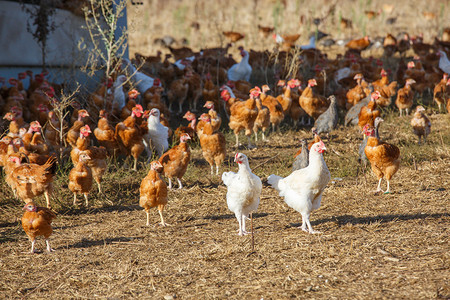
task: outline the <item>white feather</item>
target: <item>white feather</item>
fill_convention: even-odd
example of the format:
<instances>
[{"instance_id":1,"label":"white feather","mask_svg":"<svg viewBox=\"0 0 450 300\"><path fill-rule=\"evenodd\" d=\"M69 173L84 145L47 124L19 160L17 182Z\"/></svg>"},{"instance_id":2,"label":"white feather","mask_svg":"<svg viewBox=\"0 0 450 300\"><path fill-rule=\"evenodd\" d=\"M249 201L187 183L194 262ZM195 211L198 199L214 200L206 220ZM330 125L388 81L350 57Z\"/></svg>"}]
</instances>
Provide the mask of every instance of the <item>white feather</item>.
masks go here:
<instances>
[{"instance_id":1,"label":"white feather","mask_svg":"<svg viewBox=\"0 0 450 300\"><path fill-rule=\"evenodd\" d=\"M168 141L168 128L160 123L160 113L158 109L155 108L151 111L157 111L157 113L154 117L151 113L148 119L148 134L151 140L152 144L156 149L160 157L164 152L168 150L169 146Z\"/></svg>"},{"instance_id":2,"label":"white feather","mask_svg":"<svg viewBox=\"0 0 450 300\"><path fill-rule=\"evenodd\" d=\"M232 81L244 80L249 81L252 72L252 68L249 64L249 55L247 51L243 50L244 55L239 63L233 65L228 71L228 79Z\"/></svg>"},{"instance_id":3,"label":"white feather","mask_svg":"<svg viewBox=\"0 0 450 300\"><path fill-rule=\"evenodd\" d=\"M274 175L270 175L268 178L268 183L277 190L279 191L279 195L283 197L286 204L302 214L303 222L302 229L306 230L306 226L307 224L310 232L314 232L310 226L309 221L309 216L312 211L318 209L320 206L322 193L331 178L331 176L322 155L315 148L320 143L315 143L311 148L309 156L309 163L308 167L295 171L285 178Z\"/></svg>"},{"instance_id":4,"label":"white feather","mask_svg":"<svg viewBox=\"0 0 450 300\"><path fill-rule=\"evenodd\" d=\"M240 234L245 234L245 222L244 218L248 216L253 211L257 210L260 200L260 196L262 188L262 184L260 178L254 174L252 172L249 166L247 157L240 152L239 156L243 162L239 164L239 169L237 173L231 172L224 172L222 175L222 180L227 187L227 196L226 194L228 208L235 214L240 226ZM244 224L241 226L241 221Z\"/></svg>"}]
</instances>

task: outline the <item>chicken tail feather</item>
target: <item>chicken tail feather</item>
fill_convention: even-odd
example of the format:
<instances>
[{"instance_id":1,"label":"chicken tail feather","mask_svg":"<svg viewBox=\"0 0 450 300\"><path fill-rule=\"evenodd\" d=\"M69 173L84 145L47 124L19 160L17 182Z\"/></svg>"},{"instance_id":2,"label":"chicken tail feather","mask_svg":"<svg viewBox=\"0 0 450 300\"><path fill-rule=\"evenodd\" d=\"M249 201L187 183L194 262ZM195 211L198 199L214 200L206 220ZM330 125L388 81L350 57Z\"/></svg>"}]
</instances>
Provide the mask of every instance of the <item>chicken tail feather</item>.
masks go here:
<instances>
[{"instance_id":1,"label":"chicken tail feather","mask_svg":"<svg viewBox=\"0 0 450 300\"><path fill-rule=\"evenodd\" d=\"M279 185L279 181L284 178L281 177L273 174L269 176L268 179L267 178L269 184L278 191L280 191Z\"/></svg>"}]
</instances>

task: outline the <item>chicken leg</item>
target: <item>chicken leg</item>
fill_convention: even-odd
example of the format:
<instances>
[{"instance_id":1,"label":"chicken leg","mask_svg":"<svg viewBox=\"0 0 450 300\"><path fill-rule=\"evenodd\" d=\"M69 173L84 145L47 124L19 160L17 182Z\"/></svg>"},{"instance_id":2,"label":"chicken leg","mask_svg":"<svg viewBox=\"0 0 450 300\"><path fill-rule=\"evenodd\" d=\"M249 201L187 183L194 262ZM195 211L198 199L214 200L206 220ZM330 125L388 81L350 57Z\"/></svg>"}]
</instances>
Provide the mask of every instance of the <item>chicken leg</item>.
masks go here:
<instances>
[{"instance_id":1,"label":"chicken leg","mask_svg":"<svg viewBox=\"0 0 450 300\"><path fill-rule=\"evenodd\" d=\"M96 178L96 180L98 187L98 193L101 194L102 194L102 191L101 184Z\"/></svg>"},{"instance_id":2,"label":"chicken leg","mask_svg":"<svg viewBox=\"0 0 450 300\"><path fill-rule=\"evenodd\" d=\"M88 206L88 195L86 192L84 195L86 207Z\"/></svg>"},{"instance_id":3,"label":"chicken leg","mask_svg":"<svg viewBox=\"0 0 450 300\"><path fill-rule=\"evenodd\" d=\"M136 171L137 171L137 158L134 158L134 162L133 169L131 170Z\"/></svg>"},{"instance_id":4,"label":"chicken leg","mask_svg":"<svg viewBox=\"0 0 450 300\"><path fill-rule=\"evenodd\" d=\"M50 199L48 191L44 191L44 195L46 200L47 208L51 208L50 205Z\"/></svg>"},{"instance_id":5,"label":"chicken leg","mask_svg":"<svg viewBox=\"0 0 450 300\"><path fill-rule=\"evenodd\" d=\"M380 177L379 182L377 188L375 192L375 193L382 192L383 192L381 188L382 177L381 179Z\"/></svg>"},{"instance_id":6,"label":"chicken leg","mask_svg":"<svg viewBox=\"0 0 450 300\"><path fill-rule=\"evenodd\" d=\"M169 225L165 223L164 220L162 213L162 211L164 208L164 206L163 205L159 205L158 207L158 211L160 215L161 221L161 223L160 224L165 227L165 226Z\"/></svg>"},{"instance_id":7,"label":"chicken leg","mask_svg":"<svg viewBox=\"0 0 450 300\"><path fill-rule=\"evenodd\" d=\"M302 217L302 226L300 227L303 231L308 232L311 234L318 234L322 232L313 230L309 220L310 214L305 212L306 213L301 213Z\"/></svg>"},{"instance_id":8,"label":"chicken leg","mask_svg":"<svg viewBox=\"0 0 450 300\"><path fill-rule=\"evenodd\" d=\"M237 219L239 224L238 235L241 236L249 234L247 233L245 229L245 216L241 213L243 212L237 211L235 214L235 215Z\"/></svg>"},{"instance_id":9,"label":"chicken leg","mask_svg":"<svg viewBox=\"0 0 450 300\"><path fill-rule=\"evenodd\" d=\"M168 185L168 189L172 189L172 182L171 178L168 178L169 184Z\"/></svg>"},{"instance_id":10,"label":"chicken leg","mask_svg":"<svg viewBox=\"0 0 450 300\"><path fill-rule=\"evenodd\" d=\"M73 205L76 206L77 205L76 201L77 203L77 195L78 194L74 193L74 198Z\"/></svg>"},{"instance_id":11,"label":"chicken leg","mask_svg":"<svg viewBox=\"0 0 450 300\"><path fill-rule=\"evenodd\" d=\"M149 211L146 211L147 219L146 227L147 225L148 227L150 225L149 218L150 220Z\"/></svg>"},{"instance_id":12,"label":"chicken leg","mask_svg":"<svg viewBox=\"0 0 450 300\"><path fill-rule=\"evenodd\" d=\"M51 247L49 243L49 240L47 239L45 239L46 244L47 248L46 248L48 252L53 252L54 251Z\"/></svg>"},{"instance_id":13,"label":"chicken leg","mask_svg":"<svg viewBox=\"0 0 450 300\"><path fill-rule=\"evenodd\" d=\"M35 240L31 240L31 249L30 253L35 253Z\"/></svg>"},{"instance_id":14,"label":"chicken leg","mask_svg":"<svg viewBox=\"0 0 450 300\"><path fill-rule=\"evenodd\" d=\"M216 164L216 175L219 175L219 164Z\"/></svg>"},{"instance_id":15,"label":"chicken leg","mask_svg":"<svg viewBox=\"0 0 450 300\"><path fill-rule=\"evenodd\" d=\"M383 193L386 194L390 194L390 183L388 179L387 182L387 190Z\"/></svg>"},{"instance_id":16,"label":"chicken leg","mask_svg":"<svg viewBox=\"0 0 450 300\"><path fill-rule=\"evenodd\" d=\"M181 180L178 178L177 179L179 185L178 189L182 189L183 187Z\"/></svg>"}]
</instances>

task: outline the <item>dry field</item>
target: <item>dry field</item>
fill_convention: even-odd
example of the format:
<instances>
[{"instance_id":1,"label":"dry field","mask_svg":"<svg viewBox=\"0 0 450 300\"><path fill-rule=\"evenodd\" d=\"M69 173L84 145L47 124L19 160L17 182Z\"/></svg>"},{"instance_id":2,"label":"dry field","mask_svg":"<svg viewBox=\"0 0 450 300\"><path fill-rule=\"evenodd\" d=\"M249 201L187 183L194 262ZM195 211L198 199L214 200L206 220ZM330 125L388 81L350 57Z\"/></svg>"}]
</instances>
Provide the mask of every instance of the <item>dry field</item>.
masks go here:
<instances>
[{"instance_id":1,"label":"dry field","mask_svg":"<svg viewBox=\"0 0 450 300\"><path fill-rule=\"evenodd\" d=\"M238 222L226 206L226 188L218 176L209 176L209 167L203 159L198 145L192 145L192 160L184 179L185 189L170 191L168 204L164 214L169 227L160 227L157 210L152 211L150 227L145 226L145 213L138 205L139 185L149 169L142 158L137 173L123 167L123 161L111 161L104 179L104 195L96 195L96 188L92 191L90 207L72 208L72 196L67 188L70 165L59 166L52 202L59 215L54 222L51 244L55 252L46 254L44 241L39 237L37 244L38 254L28 254L30 244L20 224L22 202L14 198L11 191L2 178L0 182L0 298L75 299L212 299L288 299L293 298L324 299L450 299L450 246L449 241L450 209L450 114L436 114L428 96L423 100L432 123L432 132L426 145L418 146L409 124L410 117L399 118L396 111L384 110L380 134L381 138L400 147L402 166L391 182L392 195L373 195L377 182L370 169L363 175L356 162L361 133L355 128L340 128L334 132L332 141L325 140L328 149L325 158L333 178L325 191L321 208L311 215L312 226L323 234L310 235L297 228L301 223L301 215L288 207L266 181L269 174L288 175L300 138L310 138L310 128L292 129L286 124L280 132L269 135L269 142L259 143L257 150L238 149L249 156L251 169L264 180L260 205L254 217L254 249L252 253L250 236L237 237ZM224 44L219 35L222 30L239 30L241 25L249 35L244 41L245 46L257 49L272 48L274 43L258 41L256 24L273 26L276 19L282 31L290 33L297 28L300 14L324 16L331 1L287 1L286 9L279 1L239 1L245 8L238 8L233 0L222 7L215 2L203 1L172 1L149 1L140 7L130 6L131 52L139 51L147 55L157 53L152 44L154 38L168 33L176 38L187 37L196 49ZM410 25L414 34L423 31L428 39L446 25L440 12L449 12L449 1L395 1L406 6L390 14L399 17L395 30L399 31ZM362 25L352 32L340 32L329 19L319 29L342 36L361 36L363 27L368 34L384 35L387 27L362 19L364 9L377 10L385 1L344 1L339 1L334 16L335 22L340 14ZM227 132L228 158L221 171L238 170L232 160L236 149L232 148L234 136ZM201 29L197 43L190 23L197 19ZM421 17L424 10L436 12L436 19L428 21ZM305 43L309 28L300 28ZM355 3L347 13L342 7L351 7L348 3ZM44 205L43 197L36 201ZM388 17L382 12L383 21Z\"/></svg>"},{"instance_id":2,"label":"dry field","mask_svg":"<svg viewBox=\"0 0 450 300\"><path fill-rule=\"evenodd\" d=\"M449 246L450 126L449 115L432 114L433 130L427 145L419 147L409 127L409 119L390 114L381 128L381 136L401 149L402 165L392 182L393 195L372 195L377 183L371 172L356 177L358 133L354 127L337 130L332 141L326 143L330 150L324 156L332 174L332 180L325 192L321 208L312 215L312 227L324 233L317 235L309 235L297 228L301 221L300 214L289 208L273 189L264 184L260 206L254 217L255 251L251 252L251 237L237 237L237 221L226 205L226 188L217 177L204 176L210 171L196 145L193 150L192 162L185 177L186 189L170 191L165 217L170 226L165 228L158 225L159 217L155 209L152 213L152 226L145 227L145 212L137 206L139 185L147 170L143 164L137 174L123 170L120 164L112 164L105 180L105 196L93 195L93 205L87 209L71 209L72 197L67 188L67 170L60 169L53 201L59 212L51 242L55 252L29 255L30 244L20 225L22 203L15 199L2 179L1 186L0 233L0 265L2 271L0 293L6 298L146 298L157 299L182 298L229 298L260 299L314 298L359 299L376 298L429 299L450 296ZM300 137L309 137L308 131L285 130L270 136L270 141L251 151L242 149L249 157L255 173L264 180L272 173L287 175ZM232 161L234 150L229 148L228 161L223 170L237 170ZM38 239L37 248L44 250L44 242ZM234 136L227 135L230 145Z\"/></svg>"}]
</instances>

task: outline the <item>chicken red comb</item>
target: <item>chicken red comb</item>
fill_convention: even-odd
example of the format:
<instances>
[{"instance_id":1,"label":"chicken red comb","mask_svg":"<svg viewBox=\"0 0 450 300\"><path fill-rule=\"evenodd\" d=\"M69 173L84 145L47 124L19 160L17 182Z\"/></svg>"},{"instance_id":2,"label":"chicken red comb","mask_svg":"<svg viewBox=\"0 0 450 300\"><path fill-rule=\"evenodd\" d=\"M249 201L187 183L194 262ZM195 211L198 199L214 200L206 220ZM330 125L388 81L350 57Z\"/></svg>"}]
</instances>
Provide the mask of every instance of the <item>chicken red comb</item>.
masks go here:
<instances>
[{"instance_id":1,"label":"chicken red comb","mask_svg":"<svg viewBox=\"0 0 450 300\"><path fill-rule=\"evenodd\" d=\"M155 78L153 84L153 86L157 86L157 87L161 85L161 82L159 78Z\"/></svg>"},{"instance_id":2,"label":"chicken red comb","mask_svg":"<svg viewBox=\"0 0 450 300\"><path fill-rule=\"evenodd\" d=\"M135 108L141 110L139 111L143 112L143 107L139 104L138 103L135 107Z\"/></svg>"},{"instance_id":3,"label":"chicken red comb","mask_svg":"<svg viewBox=\"0 0 450 300\"><path fill-rule=\"evenodd\" d=\"M308 81L308 85L313 86L317 85L317 83L315 79L311 79L309 80Z\"/></svg>"},{"instance_id":4,"label":"chicken red comb","mask_svg":"<svg viewBox=\"0 0 450 300\"><path fill-rule=\"evenodd\" d=\"M379 98L380 98L381 95L379 91L376 91L372 93L371 96L372 99L377 100Z\"/></svg>"},{"instance_id":5,"label":"chicken red comb","mask_svg":"<svg viewBox=\"0 0 450 300\"><path fill-rule=\"evenodd\" d=\"M28 75L24 72L22 72L18 74L19 81L20 80L22 80L26 78L27 76Z\"/></svg>"},{"instance_id":6,"label":"chicken red comb","mask_svg":"<svg viewBox=\"0 0 450 300\"><path fill-rule=\"evenodd\" d=\"M7 81L12 85L16 85L17 83L17 79L13 78L11 78Z\"/></svg>"},{"instance_id":7,"label":"chicken red comb","mask_svg":"<svg viewBox=\"0 0 450 300\"><path fill-rule=\"evenodd\" d=\"M227 89L223 89L225 90L222 90L221 95L222 98L226 97L224 96L229 96L229 93Z\"/></svg>"},{"instance_id":8,"label":"chicken red comb","mask_svg":"<svg viewBox=\"0 0 450 300\"><path fill-rule=\"evenodd\" d=\"M380 76L386 76L387 74L387 72L383 69L382 69L380 74L382 75Z\"/></svg>"},{"instance_id":9,"label":"chicken red comb","mask_svg":"<svg viewBox=\"0 0 450 300\"><path fill-rule=\"evenodd\" d=\"M288 84L290 88L294 88L300 86L300 81L297 79L291 79L288 83Z\"/></svg>"},{"instance_id":10,"label":"chicken red comb","mask_svg":"<svg viewBox=\"0 0 450 300\"><path fill-rule=\"evenodd\" d=\"M235 155L234 161L236 162L237 161L237 157L238 157L240 153L238 151Z\"/></svg>"},{"instance_id":11,"label":"chicken red comb","mask_svg":"<svg viewBox=\"0 0 450 300\"><path fill-rule=\"evenodd\" d=\"M415 67L415 63L412 61L410 61L410 63L409 61L407 65L408 69L414 68Z\"/></svg>"},{"instance_id":12,"label":"chicken red comb","mask_svg":"<svg viewBox=\"0 0 450 300\"><path fill-rule=\"evenodd\" d=\"M285 81L284 80L280 80L277 82L277 86L284 86L285 85Z\"/></svg>"},{"instance_id":13,"label":"chicken red comb","mask_svg":"<svg viewBox=\"0 0 450 300\"><path fill-rule=\"evenodd\" d=\"M128 95L130 99L136 99L136 97L140 94L136 89L132 89L132 90L128 92Z\"/></svg>"}]
</instances>

